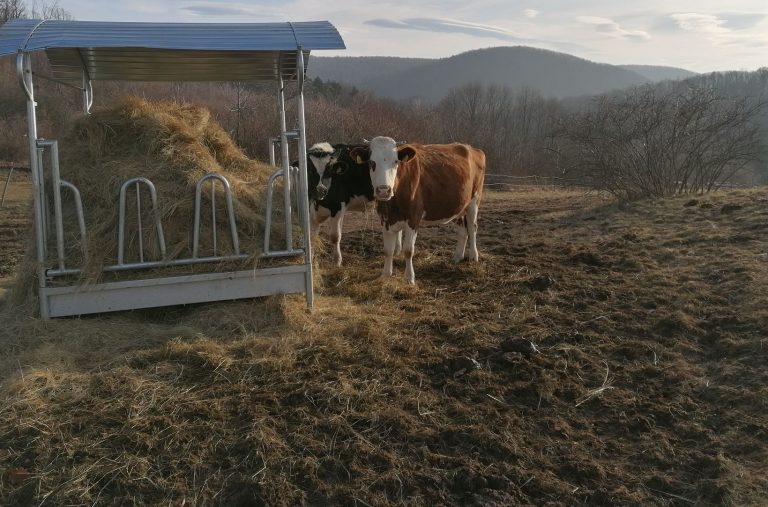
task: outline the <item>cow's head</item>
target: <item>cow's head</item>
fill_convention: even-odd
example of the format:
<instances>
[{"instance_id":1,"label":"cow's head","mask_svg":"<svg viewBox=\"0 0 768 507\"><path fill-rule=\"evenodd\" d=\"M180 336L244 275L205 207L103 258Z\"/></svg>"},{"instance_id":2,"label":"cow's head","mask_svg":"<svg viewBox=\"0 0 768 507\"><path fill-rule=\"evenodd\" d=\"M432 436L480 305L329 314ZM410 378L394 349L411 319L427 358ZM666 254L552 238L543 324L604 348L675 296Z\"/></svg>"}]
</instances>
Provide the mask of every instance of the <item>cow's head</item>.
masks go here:
<instances>
[{"instance_id":1,"label":"cow's head","mask_svg":"<svg viewBox=\"0 0 768 507\"><path fill-rule=\"evenodd\" d=\"M326 174L332 177L346 175L350 170L354 170L356 166L360 166L362 169L366 169L368 165L367 161L364 163L359 163L351 154L354 149L363 146L359 145L335 144L334 147L335 150L330 159L328 165L328 169L326 170Z\"/></svg>"},{"instance_id":2,"label":"cow's head","mask_svg":"<svg viewBox=\"0 0 768 507\"><path fill-rule=\"evenodd\" d=\"M388 137L374 137L368 147L360 147L353 149L350 154L358 163L369 162L370 174L376 200L387 201L394 196L398 168L401 162L405 162L416 155L412 147L405 146L399 147L393 139Z\"/></svg>"},{"instance_id":3,"label":"cow's head","mask_svg":"<svg viewBox=\"0 0 768 507\"><path fill-rule=\"evenodd\" d=\"M314 144L307 152L313 167L318 176L318 183L316 188L318 200L324 199L327 195L331 180L330 172L328 169L334 149L328 142Z\"/></svg>"}]
</instances>

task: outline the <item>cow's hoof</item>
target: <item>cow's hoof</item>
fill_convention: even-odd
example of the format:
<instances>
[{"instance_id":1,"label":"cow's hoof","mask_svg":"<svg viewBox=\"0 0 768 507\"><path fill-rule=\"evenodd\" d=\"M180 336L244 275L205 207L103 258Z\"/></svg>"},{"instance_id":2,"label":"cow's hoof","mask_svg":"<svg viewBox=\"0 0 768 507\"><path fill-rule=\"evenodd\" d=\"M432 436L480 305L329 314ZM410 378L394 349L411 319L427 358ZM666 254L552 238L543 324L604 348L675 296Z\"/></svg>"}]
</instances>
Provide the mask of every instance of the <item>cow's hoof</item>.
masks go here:
<instances>
[{"instance_id":1,"label":"cow's hoof","mask_svg":"<svg viewBox=\"0 0 768 507\"><path fill-rule=\"evenodd\" d=\"M464 259L464 257L459 257L455 256L452 258L452 262L455 264L458 264L462 262Z\"/></svg>"}]
</instances>

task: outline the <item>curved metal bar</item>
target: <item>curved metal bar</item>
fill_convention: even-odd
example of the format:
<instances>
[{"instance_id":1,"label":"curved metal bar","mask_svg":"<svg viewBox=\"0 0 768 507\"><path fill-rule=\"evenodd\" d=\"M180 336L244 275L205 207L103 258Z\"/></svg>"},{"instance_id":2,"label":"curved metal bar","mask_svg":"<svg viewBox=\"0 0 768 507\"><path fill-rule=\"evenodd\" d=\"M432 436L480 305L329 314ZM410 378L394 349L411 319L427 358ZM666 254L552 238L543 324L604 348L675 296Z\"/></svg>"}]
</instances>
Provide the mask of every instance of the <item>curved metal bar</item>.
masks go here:
<instances>
[{"instance_id":1,"label":"curved metal bar","mask_svg":"<svg viewBox=\"0 0 768 507\"><path fill-rule=\"evenodd\" d=\"M143 246L143 226L141 218L141 209L140 188L140 184L138 181L135 183L136 201L137 223L138 231L139 253L139 261L144 263Z\"/></svg>"},{"instance_id":2,"label":"curved metal bar","mask_svg":"<svg viewBox=\"0 0 768 507\"><path fill-rule=\"evenodd\" d=\"M93 102L93 89L92 82L86 71L84 69L83 74L83 84L82 88L84 113L89 115Z\"/></svg>"},{"instance_id":3,"label":"curved metal bar","mask_svg":"<svg viewBox=\"0 0 768 507\"><path fill-rule=\"evenodd\" d=\"M56 238L58 262L60 269L65 269L65 251L62 204L61 199L61 183L59 162L58 145L57 140L46 141L51 150L51 171L52 187L54 202L54 218L56 234Z\"/></svg>"},{"instance_id":4,"label":"curved metal bar","mask_svg":"<svg viewBox=\"0 0 768 507\"><path fill-rule=\"evenodd\" d=\"M211 185L211 193L212 213L213 221L212 226L214 238L214 257L216 257L216 228L214 191L215 180L220 181L224 187L225 195L231 239L233 245L234 255L240 255L239 240L236 224L231 186L225 177L216 173L209 173L198 180L195 193L195 211L193 233L193 249L192 258L197 259L199 250L201 206L202 185L208 180L212 180Z\"/></svg>"},{"instance_id":5,"label":"curved metal bar","mask_svg":"<svg viewBox=\"0 0 768 507\"><path fill-rule=\"evenodd\" d=\"M289 250L293 248L292 225L292 212L290 198L290 182L289 167L290 163L289 158L289 144L290 134L287 130L285 95L285 85L282 74L282 66L280 66L278 79L279 91L280 126L281 132L280 136L281 144L281 166L284 176L283 187L284 200L283 205L285 228L286 249Z\"/></svg>"},{"instance_id":6,"label":"curved metal bar","mask_svg":"<svg viewBox=\"0 0 768 507\"><path fill-rule=\"evenodd\" d=\"M17 75L19 80L20 85L26 96L28 100L32 101L34 100L33 93L27 83L27 80L25 76L25 59L28 58L28 55L20 50L17 55L16 64Z\"/></svg>"},{"instance_id":7,"label":"curved metal bar","mask_svg":"<svg viewBox=\"0 0 768 507\"><path fill-rule=\"evenodd\" d=\"M150 192L153 213L155 214L155 220L158 242L160 248L161 256L164 260L166 253L166 246L161 221L157 209L157 196L154 184L148 179L144 177L137 177L124 182L120 189L119 200L118 235L118 253L117 266L125 264L124 260L125 240L125 231L126 195L128 187L133 184L136 184L136 199L140 202L139 184L145 184ZM139 210L138 222L141 223L141 214ZM141 247L140 257L143 257L143 246Z\"/></svg>"},{"instance_id":8,"label":"curved metal bar","mask_svg":"<svg viewBox=\"0 0 768 507\"><path fill-rule=\"evenodd\" d=\"M119 265L114 265L103 267L103 272L118 272L160 268L165 267L197 265L210 263L240 261L245 260L251 257L248 253L238 255L210 257L202 257L195 259L188 258L165 261L153 261L130 263L126 263ZM68 268L63 270L59 269L50 269L46 270L46 276L52 277L59 276L69 276L81 274L82 270L77 268ZM303 252L299 252L293 255L297 255Z\"/></svg>"},{"instance_id":9,"label":"curved metal bar","mask_svg":"<svg viewBox=\"0 0 768 507\"><path fill-rule=\"evenodd\" d=\"M92 83L89 79L88 82L88 91L87 112L90 113L90 108L92 107L94 98L93 97L93 87Z\"/></svg>"},{"instance_id":10,"label":"curved metal bar","mask_svg":"<svg viewBox=\"0 0 768 507\"><path fill-rule=\"evenodd\" d=\"M267 255L270 251L270 243L272 219L272 210L273 186L274 182L278 177L282 177L284 173L283 169L278 169L269 177L267 184L267 195L266 200L267 204L265 221L264 244L263 252Z\"/></svg>"},{"instance_id":11,"label":"curved metal bar","mask_svg":"<svg viewBox=\"0 0 768 507\"><path fill-rule=\"evenodd\" d=\"M81 247L84 253L87 253L86 236L86 231L81 193L78 188L70 182L64 180L60 180L60 186L68 189L72 192L74 199L81 241Z\"/></svg>"}]
</instances>

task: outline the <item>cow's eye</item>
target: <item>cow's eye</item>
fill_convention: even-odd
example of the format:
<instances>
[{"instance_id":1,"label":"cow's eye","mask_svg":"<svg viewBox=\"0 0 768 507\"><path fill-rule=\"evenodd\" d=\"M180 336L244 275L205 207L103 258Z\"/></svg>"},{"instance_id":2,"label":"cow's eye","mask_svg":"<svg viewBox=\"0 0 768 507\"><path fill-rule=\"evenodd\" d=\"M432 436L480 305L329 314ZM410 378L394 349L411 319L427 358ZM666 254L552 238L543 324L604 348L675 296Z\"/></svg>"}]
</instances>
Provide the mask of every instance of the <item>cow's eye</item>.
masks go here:
<instances>
[{"instance_id":1,"label":"cow's eye","mask_svg":"<svg viewBox=\"0 0 768 507\"><path fill-rule=\"evenodd\" d=\"M370 168L375 171L376 167L376 163L372 160L370 162Z\"/></svg>"}]
</instances>

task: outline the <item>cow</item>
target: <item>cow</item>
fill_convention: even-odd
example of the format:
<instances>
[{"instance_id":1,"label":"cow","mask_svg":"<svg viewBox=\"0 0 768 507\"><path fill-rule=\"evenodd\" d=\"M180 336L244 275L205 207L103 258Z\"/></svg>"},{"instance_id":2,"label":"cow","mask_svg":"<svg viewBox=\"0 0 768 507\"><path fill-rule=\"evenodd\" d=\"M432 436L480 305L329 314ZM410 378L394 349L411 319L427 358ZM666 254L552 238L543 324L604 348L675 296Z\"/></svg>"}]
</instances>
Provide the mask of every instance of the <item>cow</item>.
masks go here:
<instances>
[{"instance_id":1,"label":"cow","mask_svg":"<svg viewBox=\"0 0 768 507\"><path fill-rule=\"evenodd\" d=\"M308 172L310 211L314 231L323 221L329 220L330 235L334 250L334 259L337 266L341 266L342 260L340 245L344 215L346 211L365 211L367 204L374 201L373 189L367 163L358 163L350 157L350 151L365 145L331 144L324 142L313 145L308 151ZM402 234L398 236L397 242L400 247Z\"/></svg>"},{"instance_id":2,"label":"cow","mask_svg":"<svg viewBox=\"0 0 768 507\"><path fill-rule=\"evenodd\" d=\"M479 257L476 242L478 208L482 194L487 159L483 151L466 144L457 143L441 145L408 144L400 146L390 137L375 137L368 146L354 148L350 155L360 163L367 162L379 214L383 228L385 260L382 277L391 276L396 237L399 231L403 232L403 249L406 262L405 279L410 284L415 284L413 261L414 245L419 228L423 225L455 223L458 230L458 240L452 261L459 263L464 259L468 240L470 260L477 261Z\"/></svg>"},{"instance_id":3,"label":"cow","mask_svg":"<svg viewBox=\"0 0 768 507\"><path fill-rule=\"evenodd\" d=\"M326 174L329 163L334 151L334 147L325 141L311 146L307 153L307 167L308 195L310 203L314 203L325 198L330 184L330 173ZM294 161L291 166L298 167L298 161Z\"/></svg>"}]
</instances>

